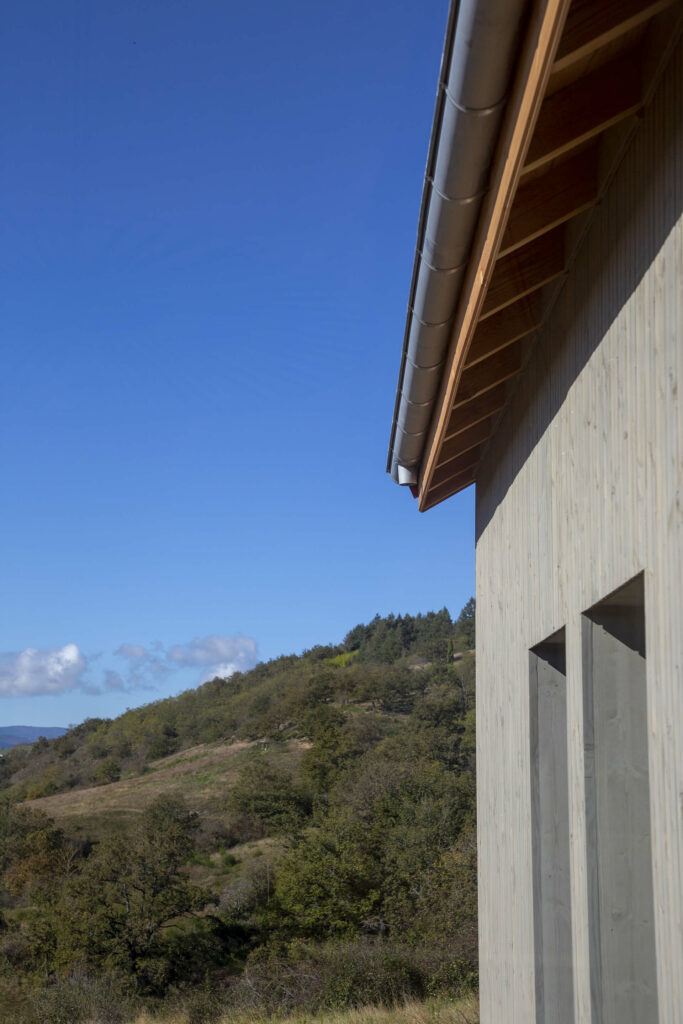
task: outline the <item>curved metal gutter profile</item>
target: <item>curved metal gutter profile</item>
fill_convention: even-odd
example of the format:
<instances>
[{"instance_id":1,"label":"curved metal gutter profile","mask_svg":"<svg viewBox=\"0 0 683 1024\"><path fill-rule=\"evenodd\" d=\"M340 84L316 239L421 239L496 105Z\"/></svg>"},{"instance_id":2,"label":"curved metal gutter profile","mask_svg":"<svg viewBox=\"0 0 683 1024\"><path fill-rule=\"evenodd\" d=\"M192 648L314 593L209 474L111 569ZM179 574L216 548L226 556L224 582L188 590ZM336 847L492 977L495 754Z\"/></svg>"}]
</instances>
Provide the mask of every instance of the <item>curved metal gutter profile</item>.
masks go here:
<instances>
[{"instance_id":1,"label":"curved metal gutter profile","mask_svg":"<svg viewBox=\"0 0 683 1024\"><path fill-rule=\"evenodd\" d=\"M490 168L509 89L520 34L528 4L527 0L454 0L451 6L419 222L417 243L387 470L399 484L415 485L451 336L455 312L480 211L487 190Z\"/></svg>"}]
</instances>

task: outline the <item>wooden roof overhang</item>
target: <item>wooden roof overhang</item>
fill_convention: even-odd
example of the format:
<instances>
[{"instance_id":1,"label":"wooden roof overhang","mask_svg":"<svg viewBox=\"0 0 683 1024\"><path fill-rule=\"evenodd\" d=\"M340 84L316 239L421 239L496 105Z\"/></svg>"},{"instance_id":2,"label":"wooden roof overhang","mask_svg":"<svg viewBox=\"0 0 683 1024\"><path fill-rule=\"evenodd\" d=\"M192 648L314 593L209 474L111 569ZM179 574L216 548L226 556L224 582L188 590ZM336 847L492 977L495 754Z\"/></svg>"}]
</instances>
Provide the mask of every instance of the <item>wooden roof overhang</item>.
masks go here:
<instances>
[{"instance_id":1,"label":"wooden roof overhang","mask_svg":"<svg viewBox=\"0 0 683 1024\"><path fill-rule=\"evenodd\" d=\"M546 0L534 6L517 65L514 84L494 160L489 193L481 211L416 486L412 488L423 512L473 483L481 460L539 328L547 317L586 230L592 212L607 187L680 30L682 4L676 0Z\"/></svg>"}]
</instances>

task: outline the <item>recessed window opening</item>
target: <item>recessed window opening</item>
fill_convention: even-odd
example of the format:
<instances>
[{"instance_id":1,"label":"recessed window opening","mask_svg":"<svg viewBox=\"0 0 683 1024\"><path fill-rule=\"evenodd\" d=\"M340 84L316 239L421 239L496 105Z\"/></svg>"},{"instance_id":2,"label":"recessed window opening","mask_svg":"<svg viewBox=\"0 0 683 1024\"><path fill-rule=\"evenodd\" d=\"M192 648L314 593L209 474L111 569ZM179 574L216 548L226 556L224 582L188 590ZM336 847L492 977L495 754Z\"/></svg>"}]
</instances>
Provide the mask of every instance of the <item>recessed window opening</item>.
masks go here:
<instances>
[{"instance_id":1,"label":"recessed window opening","mask_svg":"<svg viewBox=\"0 0 683 1024\"><path fill-rule=\"evenodd\" d=\"M532 839L536 1001L536 1024L573 1024L574 1015L569 848L568 769L565 634L564 628L530 650L530 698Z\"/></svg>"},{"instance_id":2,"label":"recessed window opening","mask_svg":"<svg viewBox=\"0 0 683 1024\"><path fill-rule=\"evenodd\" d=\"M589 933L593 1024L655 1024L658 1019L651 844L647 710L644 585L642 573L583 614L584 723L588 883L589 887Z\"/></svg>"}]
</instances>

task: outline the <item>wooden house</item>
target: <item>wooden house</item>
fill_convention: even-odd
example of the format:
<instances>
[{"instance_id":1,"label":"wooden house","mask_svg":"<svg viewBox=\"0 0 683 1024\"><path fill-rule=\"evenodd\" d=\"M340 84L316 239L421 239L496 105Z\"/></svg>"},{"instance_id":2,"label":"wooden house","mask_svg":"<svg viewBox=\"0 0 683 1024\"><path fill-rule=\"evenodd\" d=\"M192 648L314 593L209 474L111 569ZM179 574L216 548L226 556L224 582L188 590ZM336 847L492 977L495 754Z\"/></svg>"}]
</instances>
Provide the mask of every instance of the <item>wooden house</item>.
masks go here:
<instances>
[{"instance_id":1,"label":"wooden house","mask_svg":"<svg viewBox=\"0 0 683 1024\"><path fill-rule=\"evenodd\" d=\"M485 1024L675 1024L683 1022L683 88L682 4L666 0L459 0L450 11L426 175L388 466L397 482L410 486L422 512L476 484L477 739L481 1021Z\"/></svg>"}]
</instances>

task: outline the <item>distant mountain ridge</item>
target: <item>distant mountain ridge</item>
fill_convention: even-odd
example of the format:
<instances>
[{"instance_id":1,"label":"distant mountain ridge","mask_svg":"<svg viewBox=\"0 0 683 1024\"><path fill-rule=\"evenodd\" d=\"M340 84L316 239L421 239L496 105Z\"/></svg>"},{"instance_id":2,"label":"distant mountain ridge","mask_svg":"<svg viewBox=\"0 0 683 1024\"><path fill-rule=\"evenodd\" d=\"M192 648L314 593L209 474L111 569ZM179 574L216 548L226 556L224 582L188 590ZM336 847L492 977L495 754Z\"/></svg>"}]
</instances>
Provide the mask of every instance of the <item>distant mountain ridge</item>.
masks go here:
<instances>
[{"instance_id":1,"label":"distant mountain ridge","mask_svg":"<svg viewBox=\"0 0 683 1024\"><path fill-rule=\"evenodd\" d=\"M57 727L39 727L16 725L0 727L0 748L7 748L23 744L32 743L42 736L48 739L54 739L63 735L67 732L67 728Z\"/></svg>"}]
</instances>

